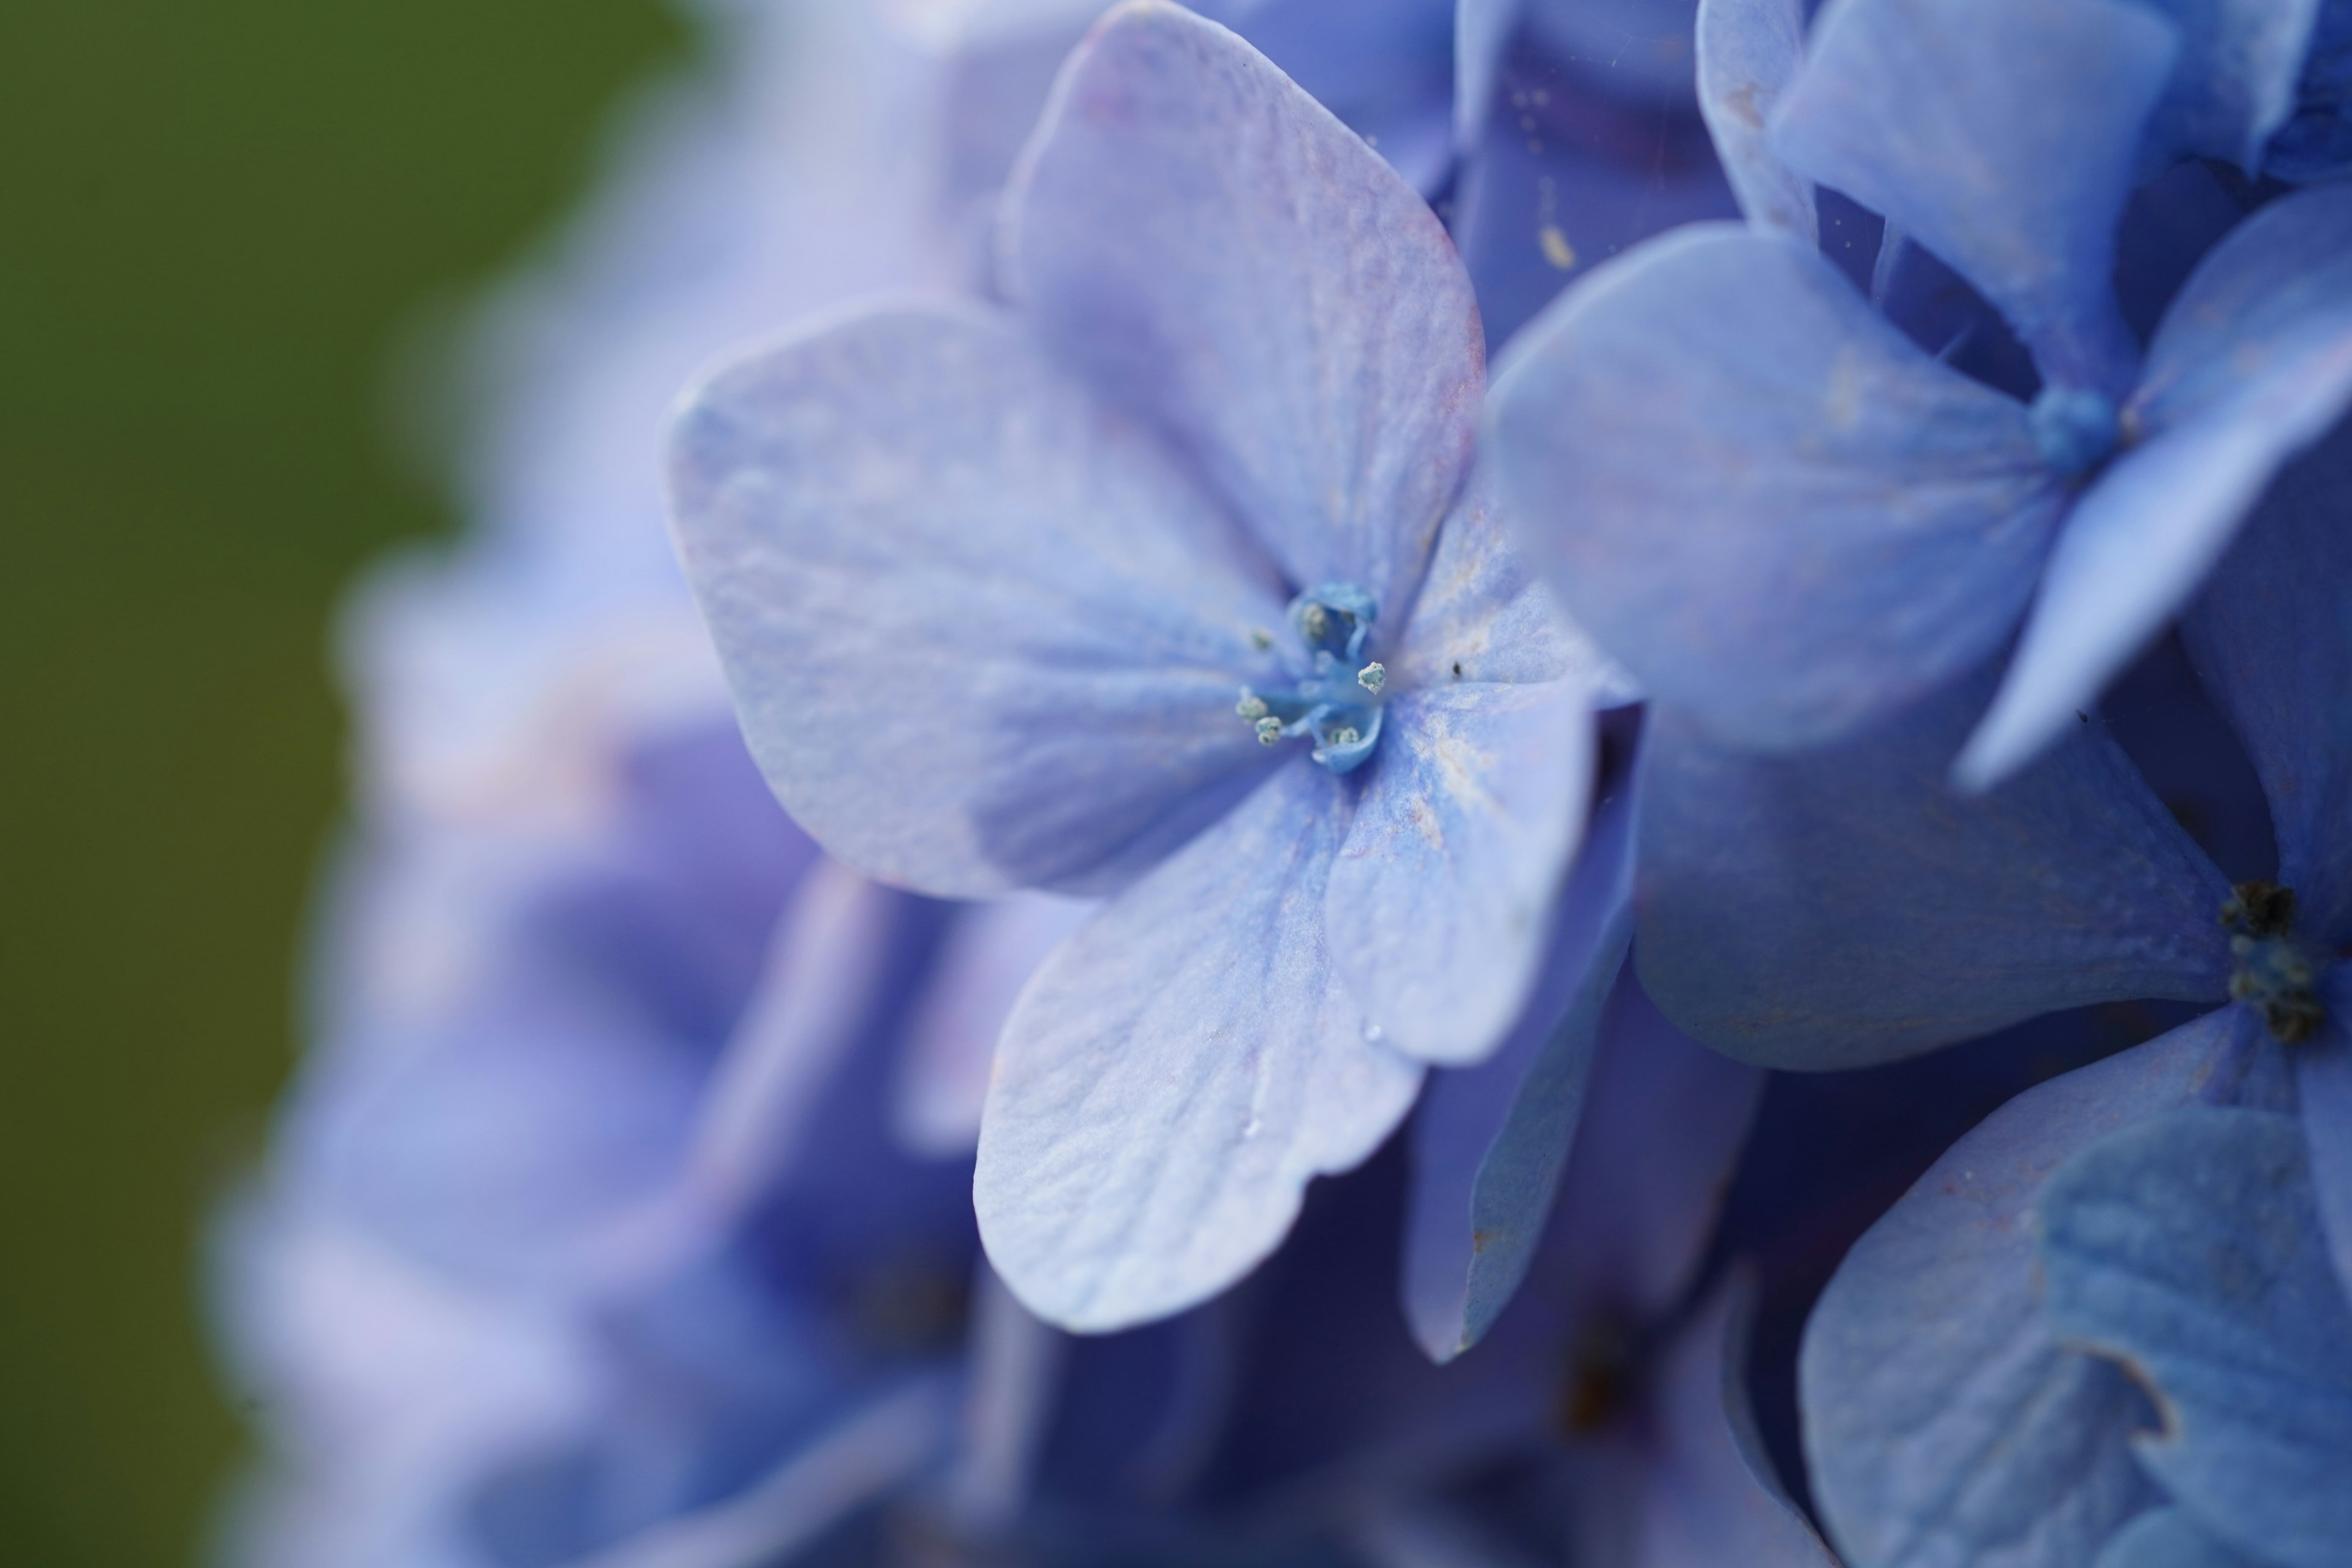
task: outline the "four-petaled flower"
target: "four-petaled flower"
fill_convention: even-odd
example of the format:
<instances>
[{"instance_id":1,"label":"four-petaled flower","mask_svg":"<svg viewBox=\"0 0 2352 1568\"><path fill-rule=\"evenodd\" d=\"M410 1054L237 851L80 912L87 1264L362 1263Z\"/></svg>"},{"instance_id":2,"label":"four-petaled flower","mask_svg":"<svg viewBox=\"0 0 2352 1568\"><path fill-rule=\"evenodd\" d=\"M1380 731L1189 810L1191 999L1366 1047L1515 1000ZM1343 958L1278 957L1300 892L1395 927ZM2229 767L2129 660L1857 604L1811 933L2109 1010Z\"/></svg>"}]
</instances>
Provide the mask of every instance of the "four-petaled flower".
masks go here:
<instances>
[{"instance_id":1,"label":"four-petaled flower","mask_svg":"<svg viewBox=\"0 0 2352 1568\"><path fill-rule=\"evenodd\" d=\"M1281 1239L1309 1178L1362 1160L1410 1107L1424 1064L1475 1060L1505 1034L1526 995L1588 804L1601 666L1510 556L1469 460L1484 384L1482 335L1469 282L1434 214L1378 156L1236 37L1175 6L1144 1L1111 12L1067 65L1006 199L1001 262L1012 305L880 304L830 320L709 379L678 416L671 476L676 530L756 756L785 805L835 854L882 879L955 897L1032 885L1112 896L1029 986L1003 1034L982 1142L975 1200L992 1258L1026 1301L1060 1323L1105 1328L1171 1312L1225 1287Z\"/></svg>"}]
</instances>

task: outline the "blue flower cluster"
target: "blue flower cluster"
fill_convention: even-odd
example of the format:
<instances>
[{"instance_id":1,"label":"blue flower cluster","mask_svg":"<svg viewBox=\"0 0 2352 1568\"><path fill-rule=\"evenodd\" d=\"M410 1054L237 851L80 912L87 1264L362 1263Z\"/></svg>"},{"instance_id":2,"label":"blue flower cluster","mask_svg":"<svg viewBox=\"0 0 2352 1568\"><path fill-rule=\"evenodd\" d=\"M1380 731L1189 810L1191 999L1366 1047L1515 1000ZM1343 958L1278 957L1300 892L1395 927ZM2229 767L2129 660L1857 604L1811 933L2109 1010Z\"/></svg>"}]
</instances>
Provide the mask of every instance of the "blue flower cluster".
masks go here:
<instances>
[{"instance_id":1,"label":"blue flower cluster","mask_svg":"<svg viewBox=\"0 0 2352 1568\"><path fill-rule=\"evenodd\" d=\"M754 1568L781 1563L1444 1568L2345 1568L2352 1545L2352 0L777 0L710 8L711 62L642 110L611 187L562 248L484 310L459 482L478 526L458 552L388 567L350 614L361 787L317 946L311 1058L213 1251L223 1343L269 1442L226 1536L239 1568Z\"/></svg>"}]
</instances>

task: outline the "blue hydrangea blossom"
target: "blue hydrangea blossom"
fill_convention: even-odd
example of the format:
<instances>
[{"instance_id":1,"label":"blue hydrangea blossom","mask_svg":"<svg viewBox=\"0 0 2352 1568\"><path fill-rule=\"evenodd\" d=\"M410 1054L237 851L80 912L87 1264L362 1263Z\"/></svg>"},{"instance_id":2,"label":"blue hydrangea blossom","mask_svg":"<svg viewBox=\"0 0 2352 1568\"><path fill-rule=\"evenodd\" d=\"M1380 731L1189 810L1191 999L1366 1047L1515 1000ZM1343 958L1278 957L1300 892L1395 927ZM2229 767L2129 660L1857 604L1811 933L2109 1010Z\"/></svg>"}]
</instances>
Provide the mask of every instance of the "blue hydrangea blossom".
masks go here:
<instances>
[{"instance_id":1,"label":"blue hydrangea blossom","mask_svg":"<svg viewBox=\"0 0 2352 1568\"><path fill-rule=\"evenodd\" d=\"M987 1112L975 1194L992 1256L1022 1297L1055 1321L1099 1329L1172 1311L1227 1285L1280 1239L1309 1177L1363 1159L1410 1107L1423 1064L1482 1058L1519 1014L1585 814L1602 668L1512 559L1468 460L1484 374L1471 287L1433 215L1390 168L1237 37L1172 5L1117 9L1071 59L1007 202L1003 268L1016 308L910 303L855 310L712 376L679 415L671 472L677 532L761 764L788 808L835 853L885 880L962 897L1031 886L1111 892L1107 909L1048 963L1007 1025Z\"/></svg>"},{"instance_id":2,"label":"blue hydrangea blossom","mask_svg":"<svg viewBox=\"0 0 2352 1568\"><path fill-rule=\"evenodd\" d=\"M2115 743L2089 723L2011 782L1973 801L1940 790L1941 761L1982 698L1980 677L1885 732L1799 758L1769 760L1722 747L1685 721L1663 721L1652 737L1641 801L1649 825L1637 886L1643 974L1667 1012L1702 1038L1747 1058L1815 1069L1890 1060L2055 1008L2142 995L2224 1004L2196 1022L2028 1094L1955 1148L1851 1255L1809 1329L1804 1367L1809 1447L1824 1510L1859 1563L1965 1562L2012 1542L2032 1561L2081 1561L2154 1497L2136 1435L2147 1423L2136 1385L2078 1343L2140 1365L2139 1318L2108 1326L2042 1294L2032 1215L2053 1171L2143 1122L2200 1105L2279 1117L2302 1138L2306 1245L2352 1279L2352 1047L2342 954L2352 933L2344 793L2352 786L2352 627L2339 510L2352 444L2339 435L2285 474L2189 613L2183 637L2210 694L2251 758L2278 837L2276 879L2231 885L2172 819ZM2225 1426L2189 1444L2193 1460L2254 1437ZM2215 1517L2198 1516L2261 1561L2288 1562Z\"/></svg>"},{"instance_id":3,"label":"blue hydrangea blossom","mask_svg":"<svg viewBox=\"0 0 2352 1568\"><path fill-rule=\"evenodd\" d=\"M1958 774L1978 787L2004 777L2045 745L2190 595L2281 465L2334 426L2352 396L2352 196L2323 186L2272 203L2230 233L2173 300L2143 359L2115 303L2116 232L2148 146L2150 117L2179 81L2180 27L2126 0L1955 5L1944 0L1846 0L1822 13L1802 63L1787 72L1787 7L1754 1L1709 6L1701 43L1765 67L1732 72L1710 95L1726 159L1759 223L1747 229L1696 227L1660 238L1571 291L1528 335L1496 382L1492 428L1498 484L1564 602L1656 695L1739 745L1785 752L1857 733L1948 686L2026 627L1992 710L1966 742ZM1792 200L1806 179L1834 186L1886 216L1890 248L1922 246L1976 287L2032 351L2043 385L2029 404L1969 378L1909 341L1811 244ZM1761 141L1755 104L1772 104Z\"/></svg>"}]
</instances>

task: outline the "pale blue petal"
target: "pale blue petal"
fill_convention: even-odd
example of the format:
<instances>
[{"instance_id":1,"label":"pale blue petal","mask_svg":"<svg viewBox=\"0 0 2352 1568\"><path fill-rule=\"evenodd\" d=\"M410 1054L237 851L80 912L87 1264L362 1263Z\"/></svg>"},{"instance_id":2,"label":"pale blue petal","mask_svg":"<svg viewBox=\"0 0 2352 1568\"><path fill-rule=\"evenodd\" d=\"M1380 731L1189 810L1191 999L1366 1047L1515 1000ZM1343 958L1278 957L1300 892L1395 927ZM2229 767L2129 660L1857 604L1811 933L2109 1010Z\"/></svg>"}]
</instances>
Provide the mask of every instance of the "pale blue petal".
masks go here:
<instances>
[{"instance_id":1,"label":"pale blue petal","mask_svg":"<svg viewBox=\"0 0 2352 1568\"><path fill-rule=\"evenodd\" d=\"M1604 1005L1619 974L1631 932L1631 801L1623 793L1601 807L1567 889L1538 984L1519 1021L1494 1055L1475 1068L1434 1073L1424 1091L1412 1130L1413 1178L1401 1281L1406 1316L1421 1346L1434 1362L1448 1362L1480 1340L1523 1279L1545 1226L1582 1115L1588 1075Z\"/></svg>"},{"instance_id":2,"label":"pale blue petal","mask_svg":"<svg viewBox=\"0 0 2352 1568\"><path fill-rule=\"evenodd\" d=\"M1066 66L1008 197L1006 245L1013 290L1058 351L1118 404L1147 417L1187 451L1298 585L1350 580L1383 604L1410 595L1438 524L1467 467L1484 377L1482 334L1469 281L1439 221L1418 194L1360 139L1232 32L1161 0L1130 0L1101 22Z\"/></svg>"},{"instance_id":3,"label":"pale blue petal","mask_svg":"<svg viewBox=\"0 0 2352 1568\"><path fill-rule=\"evenodd\" d=\"M1809 1320L1800 1366L1806 1446L1817 1502L1849 1561L1893 1568L2072 1568L2089 1560L2108 1534L2152 1499L2128 1442L2146 1401L2115 1365L2060 1347L2041 1311L2030 1208L2045 1178L2066 1159L2124 1127L2198 1100L2250 1092L2240 1078L2273 1058L2252 1017L2234 1006L2216 1012L2145 1045L2042 1084L2012 1100L1949 1149L1849 1253Z\"/></svg>"},{"instance_id":4,"label":"pale blue petal","mask_svg":"<svg viewBox=\"0 0 2352 1568\"><path fill-rule=\"evenodd\" d=\"M2252 1556L2284 1568L2341 1568L2352 1535L2352 1321L2313 1205L2301 1130L2291 1115L2200 1106L2128 1128L2070 1160L2051 1177L2038 1202L2046 1311L2059 1339L2121 1363L2157 1401L2162 1426L2134 1444L2142 1461L2201 1526Z\"/></svg>"},{"instance_id":5,"label":"pale blue petal","mask_svg":"<svg viewBox=\"0 0 2352 1568\"><path fill-rule=\"evenodd\" d=\"M2126 425L2146 434L2097 479L2066 520L2003 692L1963 757L1958 776L1975 787L2000 777L2059 731L2189 599L2283 462L2328 432L2352 403L2352 187L2303 193L2263 209L2208 256L2173 302L2152 344L2145 381L2125 411Z\"/></svg>"},{"instance_id":6,"label":"pale blue petal","mask_svg":"<svg viewBox=\"0 0 2352 1568\"><path fill-rule=\"evenodd\" d=\"M1660 1447L1644 1478L1641 1549L1629 1568L1837 1568L1836 1560L1781 1487L1754 1426L1744 1373L1755 1292L1753 1278L1738 1271L1726 1279L1682 1331L1658 1367L1654 1400Z\"/></svg>"},{"instance_id":7,"label":"pale blue petal","mask_svg":"<svg viewBox=\"0 0 2352 1568\"><path fill-rule=\"evenodd\" d=\"M1986 796L1957 797L1943 786L1944 763L1983 689L1973 680L1860 742L1793 758L1762 758L1713 745L1681 714L1654 712L1643 762L1639 955L1643 980L1666 1014L1717 1049L1768 1065L1813 1070L1894 1060L2062 1008L2137 997L2221 1002L2232 963L2218 915L2229 887L2100 727L2086 726L2033 768Z\"/></svg>"},{"instance_id":8,"label":"pale blue petal","mask_svg":"<svg viewBox=\"0 0 2352 1568\"><path fill-rule=\"evenodd\" d=\"M2346 497L2352 496L2352 426L2347 426L2283 474L2183 619L2183 638L2211 700L2230 719L2262 778L2279 850L2279 881L2298 894L2297 927L2332 951L2352 940L2352 530L2346 526Z\"/></svg>"},{"instance_id":9,"label":"pale blue petal","mask_svg":"<svg viewBox=\"0 0 2352 1568\"><path fill-rule=\"evenodd\" d=\"M1794 169L1866 205L1957 269L2004 313L2051 382L2095 389L2119 400L2130 388L2137 354L2112 295L2116 232L2131 189L2149 113L2165 91L2178 51L2176 28L2129 0L1838 0L1818 18L1806 67L1780 103L1773 129L1774 147Z\"/></svg>"},{"instance_id":10,"label":"pale blue petal","mask_svg":"<svg viewBox=\"0 0 2352 1568\"><path fill-rule=\"evenodd\" d=\"M1711 225L1678 231L1599 271L1529 327L1506 362L1490 404L1490 454L1505 514L1571 614L1661 701L1691 711L1728 742L1769 750L1820 744L1899 710L1980 661L2006 638L2026 600L2061 503L2018 404L1937 364L1879 317L1819 254L1784 237Z\"/></svg>"},{"instance_id":11,"label":"pale blue petal","mask_svg":"<svg viewBox=\"0 0 2352 1568\"><path fill-rule=\"evenodd\" d=\"M1696 61L1699 106L1730 183L1749 222L1761 227L1781 229L1810 243L1818 237L1818 223L1811 184L1784 164L1768 143L1766 130L1771 110L1796 73L1801 59L1805 16L1802 0L1700 0L1696 21Z\"/></svg>"},{"instance_id":12,"label":"pale blue petal","mask_svg":"<svg viewBox=\"0 0 2352 1568\"><path fill-rule=\"evenodd\" d=\"M1043 966L1007 1021L982 1131L973 1198L992 1262L1023 1301L1047 1321L1077 1330L1108 1330L1181 1311L1232 1284L1281 1242L1312 1176L1350 1168L1372 1152L1411 1106L1422 1068L1366 1038L1365 1020L1328 970L1321 925L1325 884L1346 827L1343 782L1298 757L1269 777L1244 805L1115 899Z\"/></svg>"},{"instance_id":13,"label":"pale blue petal","mask_svg":"<svg viewBox=\"0 0 2352 1568\"><path fill-rule=\"evenodd\" d=\"M2177 1508L2158 1508L2137 1516L2108 1541L2092 1568L2270 1568L2265 1564L2240 1554L2213 1539Z\"/></svg>"},{"instance_id":14,"label":"pale blue petal","mask_svg":"<svg viewBox=\"0 0 2352 1568\"><path fill-rule=\"evenodd\" d=\"M2182 45L2170 86L2156 109L2147 132L2151 163L2200 155L2231 162L2251 176L2261 171L2265 144L2295 109L2297 82L2320 0L2139 0L2177 26Z\"/></svg>"},{"instance_id":15,"label":"pale blue petal","mask_svg":"<svg viewBox=\"0 0 2352 1568\"><path fill-rule=\"evenodd\" d=\"M1467 157L1476 149L1484 136L1502 65L1519 20L1524 0L1455 0L1454 129L1457 156Z\"/></svg>"},{"instance_id":16,"label":"pale blue petal","mask_svg":"<svg viewBox=\"0 0 2352 1568\"><path fill-rule=\"evenodd\" d=\"M1441 532L1421 590L1387 665L1394 690L1423 689L1466 682L1580 682L1597 692L1597 706L1615 706L1639 699L1628 675L1570 621L1502 522L1489 471L1482 465L1466 486Z\"/></svg>"},{"instance_id":17,"label":"pale blue petal","mask_svg":"<svg viewBox=\"0 0 2352 1568\"><path fill-rule=\"evenodd\" d=\"M678 544L723 659L751 749L785 806L833 853L873 876L940 894L971 895L1082 878L1168 826L1177 803L1265 760L1233 709L1238 686L1270 668L1250 633L1281 624L1281 601L1230 541L1228 526L1140 434L1103 412L1010 321L975 309L943 307L870 310L814 330L717 375L693 395L674 432L672 495Z\"/></svg>"},{"instance_id":18,"label":"pale blue petal","mask_svg":"<svg viewBox=\"0 0 2352 1568\"><path fill-rule=\"evenodd\" d=\"M1333 970L1383 1043L1416 1060L1459 1066L1484 1058L1517 1020L1533 985L1560 886L1580 836L1592 787L1598 737L1588 686L1566 679L1532 685L1466 682L1406 694L1387 704L1383 739L1328 882L1323 914Z\"/></svg>"}]
</instances>

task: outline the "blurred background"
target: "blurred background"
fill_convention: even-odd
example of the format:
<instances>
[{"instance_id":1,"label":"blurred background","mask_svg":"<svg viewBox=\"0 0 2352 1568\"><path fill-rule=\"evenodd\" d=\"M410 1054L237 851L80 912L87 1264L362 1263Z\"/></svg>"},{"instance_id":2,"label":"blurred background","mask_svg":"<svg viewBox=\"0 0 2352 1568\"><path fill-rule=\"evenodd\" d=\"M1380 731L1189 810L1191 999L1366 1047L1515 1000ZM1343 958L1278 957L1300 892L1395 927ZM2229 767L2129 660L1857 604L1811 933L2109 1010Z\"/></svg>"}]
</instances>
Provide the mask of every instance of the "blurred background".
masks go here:
<instances>
[{"instance_id":1,"label":"blurred background","mask_svg":"<svg viewBox=\"0 0 2352 1568\"><path fill-rule=\"evenodd\" d=\"M244 1437L210 1370L194 1295L195 1242L210 1201L250 1155L294 1053L296 965L303 912L340 808L342 723L327 657L330 616L353 570L391 542L455 527L425 465L402 454L388 383L475 285L520 256L583 187L614 100L685 47L658 0L30 0L0 7L0 1562L35 1568L129 1568L190 1562Z\"/></svg>"}]
</instances>

